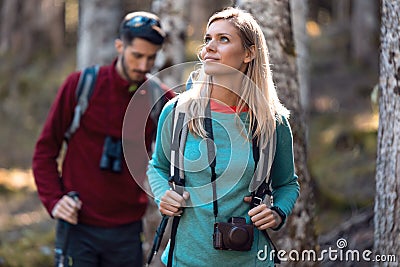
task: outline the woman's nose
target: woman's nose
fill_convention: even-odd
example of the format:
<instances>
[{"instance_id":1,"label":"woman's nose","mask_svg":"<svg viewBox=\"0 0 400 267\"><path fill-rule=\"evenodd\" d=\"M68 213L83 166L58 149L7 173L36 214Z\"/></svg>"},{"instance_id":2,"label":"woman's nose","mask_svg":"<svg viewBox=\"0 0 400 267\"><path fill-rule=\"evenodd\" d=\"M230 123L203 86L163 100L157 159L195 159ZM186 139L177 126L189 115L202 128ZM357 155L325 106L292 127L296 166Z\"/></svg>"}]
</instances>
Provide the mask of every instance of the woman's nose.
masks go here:
<instances>
[{"instance_id":1,"label":"woman's nose","mask_svg":"<svg viewBox=\"0 0 400 267\"><path fill-rule=\"evenodd\" d=\"M213 40L211 40L206 44L205 49L206 47L206 51L214 51L216 49L215 45L215 41Z\"/></svg>"}]
</instances>

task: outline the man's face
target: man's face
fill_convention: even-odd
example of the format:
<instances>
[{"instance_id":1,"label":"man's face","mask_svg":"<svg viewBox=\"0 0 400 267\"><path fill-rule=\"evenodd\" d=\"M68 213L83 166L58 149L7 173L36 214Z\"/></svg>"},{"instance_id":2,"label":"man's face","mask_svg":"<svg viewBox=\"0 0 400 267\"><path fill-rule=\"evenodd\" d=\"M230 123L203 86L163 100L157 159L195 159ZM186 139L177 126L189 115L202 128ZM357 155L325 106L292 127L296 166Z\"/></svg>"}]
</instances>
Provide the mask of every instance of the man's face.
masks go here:
<instances>
[{"instance_id":1,"label":"man's face","mask_svg":"<svg viewBox=\"0 0 400 267\"><path fill-rule=\"evenodd\" d=\"M161 47L161 45L157 45L150 42L144 39L140 38L135 38L130 44L126 45L121 40L117 39L115 45L119 55L117 66L117 70L121 76L126 78L127 73L130 81L140 83L145 79L145 74L149 72L154 65L156 56L156 54ZM126 70L126 74L124 72L123 69L123 64Z\"/></svg>"}]
</instances>

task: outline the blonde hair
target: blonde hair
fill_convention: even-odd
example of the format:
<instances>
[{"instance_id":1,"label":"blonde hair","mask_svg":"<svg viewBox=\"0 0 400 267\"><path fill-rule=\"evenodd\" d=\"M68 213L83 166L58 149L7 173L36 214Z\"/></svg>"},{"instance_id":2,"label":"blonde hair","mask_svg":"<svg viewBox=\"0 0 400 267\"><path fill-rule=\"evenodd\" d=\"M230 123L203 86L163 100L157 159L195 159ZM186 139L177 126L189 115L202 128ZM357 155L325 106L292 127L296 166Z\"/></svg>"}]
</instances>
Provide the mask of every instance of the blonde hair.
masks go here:
<instances>
[{"instance_id":1,"label":"blonde hair","mask_svg":"<svg viewBox=\"0 0 400 267\"><path fill-rule=\"evenodd\" d=\"M232 24L237 30L241 39L244 49L250 49L253 45L255 48L254 58L249 62L247 69L244 74L246 78L242 80L242 85L237 106L237 114L247 106L249 110L248 114L249 118L249 127L248 132L255 128L253 137L265 134L267 139L271 136L276 127L276 121L282 124L282 116L289 117L289 111L283 106L278 97L272 78L272 74L269 66L268 51L265 38L261 28L250 13L237 8L227 8L211 16L207 25L207 30L213 22L220 20L226 20ZM187 113L190 119L189 123L189 130L194 134L203 137L207 137L203 124L206 108L210 98L211 92L212 77L206 74L202 66L196 72L192 73L191 77L193 81L193 88L181 96L188 101L187 109Z\"/></svg>"}]
</instances>

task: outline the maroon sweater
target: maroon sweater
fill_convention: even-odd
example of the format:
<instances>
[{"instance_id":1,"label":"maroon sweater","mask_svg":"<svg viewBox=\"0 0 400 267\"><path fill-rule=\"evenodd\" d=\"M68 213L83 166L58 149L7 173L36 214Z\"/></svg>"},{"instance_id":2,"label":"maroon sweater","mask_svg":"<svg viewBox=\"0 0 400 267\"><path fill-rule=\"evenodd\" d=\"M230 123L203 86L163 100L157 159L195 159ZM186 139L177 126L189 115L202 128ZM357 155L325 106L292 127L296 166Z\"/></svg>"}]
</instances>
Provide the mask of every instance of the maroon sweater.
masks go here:
<instances>
[{"instance_id":1,"label":"maroon sweater","mask_svg":"<svg viewBox=\"0 0 400 267\"><path fill-rule=\"evenodd\" d=\"M128 140L129 146L127 159L129 170L124 159L121 173L114 173L108 170L100 170L99 165L106 135L121 139L125 113L133 94L128 91L129 84L117 74L115 67L116 59L113 64L101 67L97 79L93 94L89 102L88 108L81 119L80 126L70 139L60 173L57 162L63 142L64 134L71 123L73 116L73 112L77 102L75 93L80 74L80 72L74 72L65 81L59 90L56 98L50 110L42 132L37 142L33 158L33 171L40 199L50 214L57 201L65 194L70 191L78 191L83 204L79 216L79 223L103 227L112 227L140 220L145 211L147 203L147 195L135 181L129 171L130 169L137 180L144 181L148 157L145 149L149 150L155 134L156 128L155 122L151 120L146 120L150 107L149 94L138 89L134 95L135 105L134 112L129 105L130 113L125 122L124 139ZM168 91L166 95L169 99L174 95L172 91Z\"/></svg>"}]
</instances>

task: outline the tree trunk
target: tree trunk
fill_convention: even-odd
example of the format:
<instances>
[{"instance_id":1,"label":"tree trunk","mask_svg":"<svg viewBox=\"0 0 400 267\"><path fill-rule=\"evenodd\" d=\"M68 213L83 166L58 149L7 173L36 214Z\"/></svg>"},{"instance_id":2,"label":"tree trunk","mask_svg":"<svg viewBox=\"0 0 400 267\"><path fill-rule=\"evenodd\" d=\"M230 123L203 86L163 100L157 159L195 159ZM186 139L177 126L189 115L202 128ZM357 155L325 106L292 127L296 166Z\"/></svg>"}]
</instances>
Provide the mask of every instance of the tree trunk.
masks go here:
<instances>
[{"instance_id":1,"label":"tree trunk","mask_svg":"<svg viewBox=\"0 0 400 267\"><path fill-rule=\"evenodd\" d=\"M293 30L294 40L296 49L296 61L298 72L299 91L300 101L303 109L308 113L309 107L309 50L308 45L309 39L306 30L306 25L308 13L308 5L307 0L290 0L291 10L291 15L293 22Z\"/></svg>"},{"instance_id":2,"label":"tree trunk","mask_svg":"<svg viewBox=\"0 0 400 267\"><path fill-rule=\"evenodd\" d=\"M44 0L42 6L42 10L44 21L40 27L49 26L48 36L51 46L51 50L54 55L58 55L63 51L65 44L65 0L61 1L62 0Z\"/></svg>"},{"instance_id":3,"label":"tree trunk","mask_svg":"<svg viewBox=\"0 0 400 267\"><path fill-rule=\"evenodd\" d=\"M206 25L207 21L211 14L210 13L209 1L207 1L191 0L190 7L190 25L191 23L190 37L191 39L202 43L206 27Z\"/></svg>"},{"instance_id":4,"label":"tree trunk","mask_svg":"<svg viewBox=\"0 0 400 267\"><path fill-rule=\"evenodd\" d=\"M378 132L378 136L376 180L375 215L374 219L375 229L374 235L375 239L374 250L375 255L400 255L400 173L400 107L400 25L399 21L400 7L400 1L382 0L381 40L380 69L380 83L379 116L380 120ZM399 263L381 262L379 266L398 266Z\"/></svg>"},{"instance_id":5,"label":"tree trunk","mask_svg":"<svg viewBox=\"0 0 400 267\"><path fill-rule=\"evenodd\" d=\"M188 21L187 8L185 8L185 0L159 0L157 1L153 1L153 12L159 15L162 27L167 34L167 37L164 43L162 51L158 55L156 61L156 69L160 70L185 62L185 50L186 32ZM168 85L177 85L181 80L182 72L178 71L181 68L173 68L169 71L164 71L160 78Z\"/></svg>"},{"instance_id":6,"label":"tree trunk","mask_svg":"<svg viewBox=\"0 0 400 267\"><path fill-rule=\"evenodd\" d=\"M351 46L352 58L357 62L361 64L365 64L367 66L370 64L376 64L377 58L373 58L376 53L377 49L376 45L377 41L377 28L379 24L378 19L378 7L379 3L375 0L353 0L353 11L351 19L352 20L351 27Z\"/></svg>"},{"instance_id":7,"label":"tree trunk","mask_svg":"<svg viewBox=\"0 0 400 267\"><path fill-rule=\"evenodd\" d=\"M12 46L12 34L16 29L18 9L18 1L14 0L4 0L4 1L1 7L0 28L0 55L5 53L9 51Z\"/></svg>"},{"instance_id":8,"label":"tree trunk","mask_svg":"<svg viewBox=\"0 0 400 267\"><path fill-rule=\"evenodd\" d=\"M116 54L114 46L114 42L118 35L119 24L122 18L122 4L121 0L107 1L109 0L80 0L79 24L77 52L77 68L80 69L94 64L98 64L102 65L111 63Z\"/></svg>"},{"instance_id":9,"label":"tree trunk","mask_svg":"<svg viewBox=\"0 0 400 267\"><path fill-rule=\"evenodd\" d=\"M274 80L280 97L283 102L291 112L291 118L290 122L292 127L294 140L294 153L296 169L301 187L301 194L290 217L284 229L278 232L275 238L278 248L286 251L295 250L299 252L316 248L316 236L314 226L314 201L312 181L307 168L306 141L305 135L306 127L299 97L296 60L294 43L291 20L290 4L289 0L274 0L246 1L239 1L239 6L252 13L258 21L263 29L269 49L270 55L270 62L274 76ZM310 266L311 262L307 262L301 261L298 265ZM295 263L291 262L291 266Z\"/></svg>"},{"instance_id":10,"label":"tree trunk","mask_svg":"<svg viewBox=\"0 0 400 267\"><path fill-rule=\"evenodd\" d=\"M47 0L32 0L28 1L18 0L4 0L1 11L0 24L0 55L9 52L17 58L13 60L13 64L20 65L24 64L33 57L35 53L43 51L49 51L54 54L58 53L63 49L65 28L64 18L65 12L65 1Z\"/></svg>"},{"instance_id":11,"label":"tree trunk","mask_svg":"<svg viewBox=\"0 0 400 267\"><path fill-rule=\"evenodd\" d=\"M151 12L152 0L145 0L147 1L139 0L122 0L123 8L123 10L127 12L144 11Z\"/></svg>"},{"instance_id":12,"label":"tree trunk","mask_svg":"<svg viewBox=\"0 0 400 267\"><path fill-rule=\"evenodd\" d=\"M186 5L189 11L190 23L192 27L189 32L192 41L193 40L200 41L202 44L208 20L215 12L219 11L225 7L232 5L233 0L221 0L217 1L213 0L189 0Z\"/></svg>"},{"instance_id":13,"label":"tree trunk","mask_svg":"<svg viewBox=\"0 0 400 267\"><path fill-rule=\"evenodd\" d=\"M350 9L351 1L347 0L335 0L337 1L332 1L332 11L333 19L337 21L337 23L343 27L347 27L349 25L350 17Z\"/></svg>"}]
</instances>

